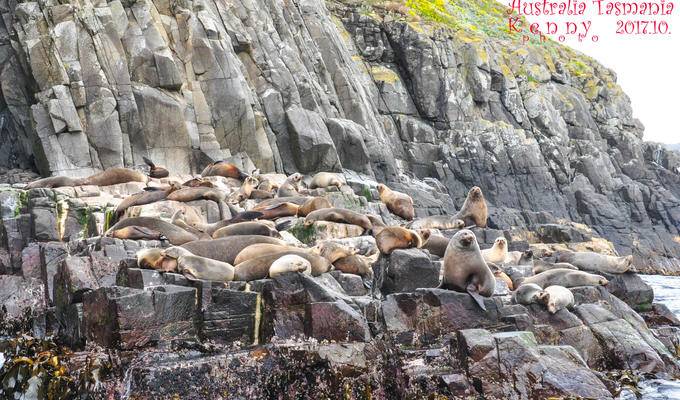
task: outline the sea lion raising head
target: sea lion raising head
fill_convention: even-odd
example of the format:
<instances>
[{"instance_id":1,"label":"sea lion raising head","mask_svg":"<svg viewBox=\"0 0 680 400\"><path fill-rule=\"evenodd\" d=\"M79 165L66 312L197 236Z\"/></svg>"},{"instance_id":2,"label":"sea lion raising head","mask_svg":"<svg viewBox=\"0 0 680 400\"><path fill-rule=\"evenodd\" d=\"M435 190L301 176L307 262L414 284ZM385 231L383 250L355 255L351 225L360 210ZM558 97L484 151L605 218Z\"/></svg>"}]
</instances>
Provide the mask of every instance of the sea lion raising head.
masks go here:
<instances>
[{"instance_id":1,"label":"sea lion raising head","mask_svg":"<svg viewBox=\"0 0 680 400\"><path fill-rule=\"evenodd\" d=\"M414 219L415 213L412 198L404 193L392 190L383 184L379 184L377 188L380 196L380 200L386 205L389 211L396 215L409 221Z\"/></svg>"},{"instance_id":2,"label":"sea lion raising head","mask_svg":"<svg viewBox=\"0 0 680 400\"><path fill-rule=\"evenodd\" d=\"M454 217L463 220L467 226L476 226L484 229L487 226L488 210L481 188L476 186L471 188L461 209Z\"/></svg>"},{"instance_id":3,"label":"sea lion raising head","mask_svg":"<svg viewBox=\"0 0 680 400\"><path fill-rule=\"evenodd\" d=\"M166 168L159 166L155 165L149 158L143 156L143 161L148 165L150 169L148 175L152 178L156 178L156 179L168 177L169 176L169 172Z\"/></svg>"}]
</instances>

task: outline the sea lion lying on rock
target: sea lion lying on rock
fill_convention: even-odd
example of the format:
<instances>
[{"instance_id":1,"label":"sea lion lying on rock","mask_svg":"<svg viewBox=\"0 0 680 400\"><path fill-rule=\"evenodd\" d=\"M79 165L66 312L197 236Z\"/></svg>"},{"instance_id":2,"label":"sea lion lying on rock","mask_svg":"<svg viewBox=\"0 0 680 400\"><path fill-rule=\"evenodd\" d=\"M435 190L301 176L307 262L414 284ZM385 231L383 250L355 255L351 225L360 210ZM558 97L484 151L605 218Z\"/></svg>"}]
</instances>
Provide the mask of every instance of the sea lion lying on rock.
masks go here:
<instances>
[{"instance_id":1,"label":"sea lion lying on rock","mask_svg":"<svg viewBox=\"0 0 680 400\"><path fill-rule=\"evenodd\" d=\"M299 173L294 173L288 177L284 183L278 188L276 197L284 197L299 196L299 189L298 185L300 181L302 181L303 176Z\"/></svg>"},{"instance_id":2,"label":"sea lion lying on rock","mask_svg":"<svg viewBox=\"0 0 680 400\"><path fill-rule=\"evenodd\" d=\"M274 278L284 273L291 272L297 272L311 274L311 263L306 259L295 254L288 254L276 259L271 265L269 269L269 277Z\"/></svg>"},{"instance_id":3,"label":"sea lion lying on rock","mask_svg":"<svg viewBox=\"0 0 680 400\"><path fill-rule=\"evenodd\" d=\"M360 226L366 231L370 231L372 227L370 220L365 215L349 210L341 208L325 208L313 211L305 217L305 225L310 225L318 221L325 221L349 224Z\"/></svg>"},{"instance_id":4,"label":"sea lion lying on rock","mask_svg":"<svg viewBox=\"0 0 680 400\"><path fill-rule=\"evenodd\" d=\"M166 240L165 236L159 232L145 227L139 226L128 226L122 228L111 231L109 236L115 238L119 239L142 240Z\"/></svg>"},{"instance_id":5,"label":"sea lion lying on rock","mask_svg":"<svg viewBox=\"0 0 680 400\"><path fill-rule=\"evenodd\" d=\"M131 207L136 206L149 204L161 201L166 199L168 195L180 189L180 187L174 183L169 186L164 188L154 187L147 187L142 191L131 195L127 197L120 203L118 205L115 211L116 220L123 216L126 210Z\"/></svg>"},{"instance_id":6,"label":"sea lion lying on rock","mask_svg":"<svg viewBox=\"0 0 680 400\"><path fill-rule=\"evenodd\" d=\"M162 256L170 263L175 263L177 267L176 270L190 280L203 280L225 282L233 280L234 276L234 267L227 263L212 259L195 255L186 249L181 247L170 247L162 251Z\"/></svg>"},{"instance_id":7,"label":"sea lion lying on rock","mask_svg":"<svg viewBox=\"0 0 680 400\"><path fill-rule=\"evenodd\" d=\"M245 235L243 236L231 236L217 239L196 241L180 246L188 250L193 254L222 261L233 265L236 257L241 251L252 244L263 243L275 244L285 246L286 242L272 237L256 235Z\"/></svg>"},{"instance_id":8,"label":"sea lion lying on rock","mask_svg":"<svg viewBox=\"0 0 680 400\"><path fill-rule=\"evenodd\" d=\"M338 173L324 172L319 172L313 176L309 186L310 189L321 188L325 188L333 186L337 187L339 189L344 185L346 185L345 177Z\"/></svg>"},{"instance_id":9,"label":"sea lion lying on rock","mask_svg":"<svg viewBox=\"0 0 680 400\"><path fill-rule=\"evenodd\" d=\"M602 276L588 273L583 271L579 271L557 268L559 269L552 269L527 278L520 279L515 283L521 285L521 284L534 283L544 288L549 286L556 285L563 286L567 288L581 286L589 286L606 285L608 284L608 280Z\"/></svg>"},{"instance_id":10,"label":"sea lion lying on rock","mask_svg":"<svg viewBox=\"0 0 680 400\"><path fill-rule=\"evenodd\" d=\"M514 303L524 305L528 305L533 303L537 303L539 294L544 290L536 284L532 283L526 283L519 286L513 293L512 297Z\"/></svg>"},{"instance_id":11,"label":"sea lion lying on rock","mask_svg":"<svg viewBox=\"0 0 680 400\"><path fill-rule=\"evenodd\" d=\"M444 257L445 251L448 246L450 239L441 235L432 234L427 241L421 248L428 250L430 253L439 257Z\"/></svg>"},{"instance_id":12,"label":"sea lion lying on rock","mask_svg":"<svg viewBox=\"0 0 680 400\"><path fill-rule=\"evenodd\" d=\"M333 207L329 201L324 197L312 197L301 205L298 210L297 216L306 216L312 212L320 209L331 208Z\"/></svg>"},{"instance_id":13,"label":"sea lion lying on rock","mask_svg":"<svg viewBox=\"0 0 680 400\"><path fill-rule=\"evenodd\" d=\"M465 225L464 221L456 218L452 216L444 215L439 215L435 216L430 216L422 218L419 218L407 224L407 227L414 229L438 229L442 230L457 229L463 229Z\"/></svg>"},{"instance_id":14,"label":"sea lion lying on rock","mask_svg":"<svg viewBox=\"0 0 680 400\"><path fill-rule=\"evenodd\" d=\"M531 265L533 261L533 250L527 250L522 252L518 251L508 251L506 259L504 260L504 264L517 265Z\"/></svg>"},{"instance_id":15,"label":"sea lion lying on rock","mask_svg":"<svg viewBox=\"0 0 680 400\"><path fill-rule=\"evenodd\" d=\"M577 266L567 263L551 263L541 259L535 259L533 263L533 267L532 271L534 275L553 269L562 268L560 269L578 270Z\"/></svg>"},{"instance_id":16,"label":"sea lion lying on rock","mask_svg":"<svg viewBox=\"0 0 680 400\"><path fill-rule=\"evenodd\" d=\"M562 286L555 285L551 285L541 291L537 296L538 302L544 304L550 314L554 314L560 310L565 308L569 308L573 307L575 302L573 294L570 290Z\"/></svg>"},{"instance_id":17,"label":"sea lion lying on rock","mask_svg":"<svg viewBox=\"0 0 680 400\"><path fill-rule=\"evenodd\" d=\"M42 178L29 183L25 186L25 190L40 188L51 188L68 187L79 186L79 179L75 179L63 176L54 176L52 177Z\"/></svg>"},{"instance_id":18,"label":"sea lion lying on rock","mask_svg":"<svg viewBox=\"0 0 680 400\"><path fill-rule=\"evenodd\" d=\"M382 254L391 254L394 250L398 249L421 248L427 241L430 235L429 231L425 230L418 231L396 226L390 226L382 229L375 237L377 246Z\"/></svg>"},{"instance_id":19,"label":"sea lion lying on rock","mask_svg":"<svg viewBox=\"0 0 680 400\"><path fill-rule=\"evenodd\" d=\"M271 221L249 221L247 222L241 222L233 224L217 229L212 235L213 238L219 238L228 236L247 235L259 235L280 238L281 236Z\"/></svg>"},{"instance_id":20,"label":"sea lion lying on rock","mask_svg":"<svg viewBox=\"0 0 680 400\"><path fill-rule=\"evenodd\" d=\"M271 265L277 260L283 256L291 254L296 255L305 259L311 264L311 274L315 277L332 269L332 264L323 257L300 250L289 250L281 252L267 255L251 259L236 265L235 270L235 280L244 281L249 281L263 279L268 276Z\"/></svg>"},{"instance_id":21,"label":"sea lion lying on rock","mask_svg":"<svg viewBox=\"0 0 680 400\"><path fill-rule=\"evenodd\" d=\"M235 266L251 259L263 256L282 252L290 250L311 251L310 249L300 248L289 245L283 245L264 243L257 243L244 248L235 258L234 262Z\"/></svg>"},{"instance_id":22,"label":"sea lion lying on rock","mask_svg":"<svg viewBox=\"0 0 680 400\"><path fill-rule=\"evenodd\" d=\"M237 179L241 181L245 179L248 175L244 173L234 164L223 161L217 161L219 162L212 163L205 167L201 174L203 177L212 176L220 176L230 178Z\"/></svg>"},{"instance_id":23,"label":"sea lion lying on rock","mask_svg":"<svg viewBox=\"0 0 680 400\"><path fill-rule=\"evenodd\" d=\"M621 274L632 270L634 273L633 259L632 255L622 257L605 255L592 252L581 252L561 251L556 254L557 261L569 263L581 270L614 274Z\"/></svg>"},{"instance_id":24,"label":"sea lion lying on rock","mask_svg":"<svg viewBox=\"0 0 680 400\"><path fill-rule=\"evenodd\" d=\"M103 171L79 180L78 185L82 186L86 185L107 186L131 182L141 182L146 183L149 181L149 177L140 172L125 168L110 168Z\"/></svg>"},{"instance_id":25,"label":"sea lion lying on rock","mask_svg":"<svg viewBox=\"0 0 680 400\"><path fill-rule=\"evenodd\" d=\"M134 226L146 228L159 233L165 237L172 245L181 245L198 239L196 236L185 230L177 226L159 219L150 217L133 217L124 219L118 222L107 231L104 236L110 236L112 232L128 227Z\"/></svg>"},{"instance_id":26,"label":"sea lion lying on rock","mask_svg":"<svg viewBox=\"0 0 680 400\"><path fill-rule=\"evenodd\" d=\"M406 194L401 192L391 190L390 188L383 184L379 184L377 187L381 201L385 204L390 212L408 221L412 220L415 216L415 212L412 198Z\"/></svg>"}]
</instances>

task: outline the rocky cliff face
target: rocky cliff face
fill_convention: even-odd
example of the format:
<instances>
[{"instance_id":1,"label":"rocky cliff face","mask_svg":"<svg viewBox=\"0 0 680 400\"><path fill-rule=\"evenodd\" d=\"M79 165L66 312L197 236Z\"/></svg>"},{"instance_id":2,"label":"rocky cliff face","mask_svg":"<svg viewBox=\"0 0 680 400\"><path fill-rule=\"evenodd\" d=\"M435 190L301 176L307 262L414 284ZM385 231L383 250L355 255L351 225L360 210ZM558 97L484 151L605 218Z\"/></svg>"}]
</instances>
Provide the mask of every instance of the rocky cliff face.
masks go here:
<instances>
[{"instance_id":1,"label":"rocky cliff face","mask_svg":"<svg viewBox=\"0 0 680 400\"><path fill-rule=\"evenodd\" d=\"M0 53L2 101L0 167L34 169L43 175L60 174L82 176L105 167L139 165L146 155L180 173L196 173L208 161L246 154L259 169L283 171L353 170L361 181L382 180L415 195L419 213L437 213L460 206L469 186L480 185L492 207L491 225L528 227L561 218L586 223L614 242L622 254L636 253L639 265L671 271L680 269L676 258L680 257L680 155L642 141L643 126L633 118L629 100L616 83L616 74L593 61L555 44L525 44L503 33L503 8L492 2L471 0L447 10L428 1L390 2L235 0L231 1L89 0L68 4L0 0Z\"/></svg>"}]
</instances>

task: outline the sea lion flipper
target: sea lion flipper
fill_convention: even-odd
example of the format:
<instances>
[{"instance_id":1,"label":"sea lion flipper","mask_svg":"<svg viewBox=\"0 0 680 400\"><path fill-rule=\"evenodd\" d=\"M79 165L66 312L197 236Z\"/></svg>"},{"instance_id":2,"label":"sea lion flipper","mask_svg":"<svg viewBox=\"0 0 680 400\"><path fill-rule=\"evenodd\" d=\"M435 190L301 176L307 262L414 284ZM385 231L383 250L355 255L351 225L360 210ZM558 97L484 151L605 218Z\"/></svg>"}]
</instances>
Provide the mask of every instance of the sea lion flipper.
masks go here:
<instances>
[{"instance_id":1,"label":"sea lion flipper","mask_svg":"<svg viewBox=\"0 0 680 400\"><path fill-rule=\"evenodd\" d=\"M155 168L155 164L148 158L144 156L142 156L143 161L151 168Z\"/></svg>"},{"instance_id":2,"label":"sea lion flipper","mask_svg":"<svg viewBox=\"0 0 680 400\"><path fill-rule=\"evenodd\" d=\"M472 290L469 287L466 292L472 297L482 310L487 311L486 307L485 306L483 297L476 291Z\"/></svg>"}]
</instances>

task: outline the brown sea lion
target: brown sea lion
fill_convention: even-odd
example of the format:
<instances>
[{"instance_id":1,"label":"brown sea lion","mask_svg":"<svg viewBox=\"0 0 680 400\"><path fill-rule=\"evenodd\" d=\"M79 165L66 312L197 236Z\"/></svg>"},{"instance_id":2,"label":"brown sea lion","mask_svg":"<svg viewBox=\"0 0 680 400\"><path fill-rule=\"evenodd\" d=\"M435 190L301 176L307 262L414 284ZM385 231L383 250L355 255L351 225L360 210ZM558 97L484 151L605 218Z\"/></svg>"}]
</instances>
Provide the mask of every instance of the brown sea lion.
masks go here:
<instances>
[{"instance_id":1,"label":"brown sea lion","mask_svg":"<svg viewBox=\"0 0 680 400\"><path fill-rule=\"evenodd\" d=\"M244 180L248 175L244 173L234 164L223 161L218 161L210 164L203 170L201 174L203 177L212 176L221 176L240 180Z\"/></svg>"},{"instance_id":2,"label":"brown sea lion","mask_svg":"<svg viewBox=\"0 0 680 400\"><path fill-rule=\"evenodd\" d=\"M311 263L306 259L294 254L288 254L276 259L271 265L269 269L269 277L274 278L284 273L291 272L298 272L302 273L306 272L311 274Z\"/></svg>"},{"instance_id":3,"label":"brown sea lion","mask_svg":"<svg viewBox=\"0 0 680 400\"><path fill-rule=\"evenodd\" d=\"M508 254L503 264L518 265L531 265L533 261L533 250L527 250L522 252L518 251L508 251Z\"/></svg>"},{"instance_id":4,"label":"brown sea lion","mask_svg":"<svg viewBox=\"0 0 680 400\"><path fill-rule=\"evenodd\" d=\"M261 200L274 198L274 194L270 191L267 191L258 189L254 189L251 191L250 198L252 199Z\"/></svg>"},{"instance_id":5,"label":"brown sea lion","mask_svg":"<svg viewBox=\"0 0 680 400\"><path fill-rule=\"evenodd\" d=\"M289 197L282 197L271 199L264 200L255 205L252 209L254 211L260 211L270 207L279 205L285 203L292 203L298 206L302 205L313 197L307 196L293 196Z\"/></svg>"},{"instance_id":6,"label":"brown sea lion","mask_svg":"<svg viewBox=\"0 0 680 400\"><path fill-rule=\"evenodd\" d=\"M159 219L150 217L133 217L124 219L116 223L105 234L105 236L109 236L113 232L120 229L132 226L144 227L157 232L166 237L169 242L174 245L179 245L199 239L196 236L177 226Z\"/></svg>"},{"instance_id":7,"label":"brown sea lion","mask_svg":"<svg viewBox=\"0 0 680 400\"><path fill-rule=\"evenodd\" d=\"M249 235L260 235L281 238L279 232L275 229L275 225L269 221L248 221L246 222L241 222L233 224L217 229L212 235L213 238L217 238L230 236Z\"/></svg>"},{"instance_id":8,"label":"brown sea lion","mask_svg":"<svg viewBox=\"0 0 680 400\"><path fill-rule=\"evenodd\" d=\"M424 238L416 231L401 227L393 226L388 226L390 227L383 228L375 237L378 249L384 254L391 254L394 249L421 248L425 242Z\"/></svg>"},{"instance_id":9,"label":"brown sea lion","mask_svg":"<svg viewBox=\"0 0 680 400\"><path fill-rule=\"evenodd\" d=\"M120 203L118 205L115 212L116 219L120 218L125 212L130 207L149 204L164 200L166 199L168 195L175 191L180 189L180 187L174 183L169 186L164 188L150 187L145 188L145 190L131 195L127 197Z\"/></svg>"},{"instance_id":10,"label":"brown sea lion","mask_svg":"<svg viewBox=\"0 0 680 400\"><path fill-rule=\"evenodd\" d=\"M156 179L164 178L169 176L169 171L165 168L160 166L156 166L149 158L143 156L143 161L149 166L150 170L148 175L152 178L158 178Z\"/></svg>"},{"instance_id":11,"label":"brown sea lion","mask_svg":"<svg viewBox=\"0 0 680 400\"><path fill-rule=\"evenodd\" d=\"M317 221L325 221L350 224L356 225L362 227L366 231L370 231L372 227L370 220L364 215L351 210L340 208L323 208L310 212L305 218L305 225L310 225Z\"/></svg>"},{"instance_id":12,"label":"brown sea lion","mask_svg":"<svg viewBox=\"0 0 680 400\"><path fill-rule=\"evenodd\" d=\"M114 238L120 239L143 240L166 240L165 236L159 232L145 227L139 226L128 226L123 228L111 231L110 236Z\"/></svg>"},{"instance_id":13,"label":"brown sea lion","mask_svg":"<svg viewBox=\"0 0 680 400\"><path fill-rule=\"evenodd\" d=\"M413 205L413 201L411 197L404 193L392 190L383 184L378 184L377 189L380 196L380 200L386 205L389 211L398 216L409 221L415 217L415 211Z\"/></svg>"},{"instance_id":14,"label":"brown sea lion","mask_svg":"<svg viewBox=\"0 0 680 400\"><path fill-rule=\"evenodd\" d=\"M558 262L564 262L572 264L581 270L596 272L601 272L613 274L621 274L634 269L633 264L633 255L622 257L605 255L592 252L580 252L562 251L557 253L556 257Z\"/></svg>"},{"instance_id":15,"label":"brown sea lion","mask_svg":"<svg viewBox=\"0 0 680 400\"><path fill-rule=\"evenodd\" d=\"M263 174L257 174L256 176L261 183L258 187L258 189L269 191L275 191L285 182L288 177L284 174L278 173L267 173Z\"/></svg>"},{"instance_id":16,"label":"brown sea lion","mask_svg":"<svg viewBox=\"0 0 680 400\"><path fill-rule=\"evenodd\" d=\"M512 296L514 303L518 304L527 305L538 302L538 295L544 290L539 286L533 283L521 284L514 292Z\"/></svg>"},{"instance_id":17,"label":"brown sea lion","mask_svg":"<svg viewBox=\"0 0 680 400\"><path fill-rule=\"evenodd\" d=\"M332 269L332 265L326 258L300 250L288 250L278 253L270 254L252 259L236 265L235 280L244 281L249 281L266 278L273 263L282 256L292 254L300 256L310 262L311 266L311 274L315 277Z\"/></svg>"},{"instance_id":18,"label":"brown sea lion","mask_svg":"<svg viewBox=\"0 0 680 400\"><path fill-rule=\"evenodd\" d=\"M441 235L436 235L432 234L429 238L427 242L422 246L422 248L429 251L430 253L439 257L444 257L445 251L448 246L450 239Z\"/></svg>"},{"instance_id":19,"label":"brown sea lion","mask_svg":"<svg viewBox=\"0 0 680 400\"><path fill-rule=\"evenodd\" d=\"M502 264L506 260L508 252L507 248L508 248L507 240L503 237L499 237L495 239L494 244L491 248L480 251L484 259L487 263L493 263Z\"/></svg>"},{"instance_id":20,"label":"brown sea lion","mask_svg":"<svg viewBox=\"0 0 680 400\"><path fill-rule=\"evenodd\" d=\"M388 226L383 222L383 220L380 216L372 214L366 214L366 216L369 220L371 223L372 227L371 231L373 235L378 235L379 231Z\"/></svg>"},{"instance_id":21,"label":"brown sea lion","mask_svg":"<svg viewBox=\"0 0 680 400\"><path fill-rule=\"evenodd\" d=\"M33 189L38 188L52 188L67 187L80 186L79 179L73 179L68 177L62 176L55 176L51 177L43 178L29 183L25 186L25 190Z\"/></svg>"},{"instance_id":22,"label":"brown sea lion","mask_svg":"<svg viewBox=\"0 0 680 400\"><path fill-rule=\"evenodd\" d=\"M527 278L518 279L516 283L520 285L530 283L534 283L543 288L554 285L563 286L567 288L579 286L590 286L607 285L608 281L606 278L600 275L591 274L583 271L578 271L567 269L561 269L552 269Z\"/></svg>"},{"instance_id":23,"label":"brown sea lion","mask_svg":"<svg viewBox=\"0 0 680 400\"><path fill-rule=\"evenodd\" d=\"M505 282L508 288L508 289L512 291L514 287L514 285L510 277L506 274L502 268L497 265L493 263L487 262L487 265L492 272L494 276L497 280L500 280Z\"/></svg>"},{"instance_id":24,"label":"brown sea lion","mask_svg":"<svg viewBox=\"0 0 680 400\"><path fill-rule=\"evenodd\" d=\"M443 279L441 287L445 289L451 289L460 292L468 292L482 309L486 310L482 296L489 297L493 295L495 288L495 277L484 260L481 253L475 236L473 232L465 229L459 231L451 238L443 259Z\"/></svg>"},{"instance_id":25,"label":"brown sea lion","mask_svg":"<svg viewBox=\"0 0 680 400\"><path fill-rule=\"evenodd\" d=\"M181 184L182 187L206 187L211 188L215 185L211 182L202 178L193 178Z\"/></svg>"},{"instance_id":26,"label":"brown sea lion","mask_svg":"<svg viewBox=\"0 0 680 400\"><path fill-rule=\"evenodd\" d=\"M250 198L253 191L256 187L258 183L257 178L249 176L244 179L244 180L239 189L239 190L233 193L229 197L229 201L233 203L239 203Z\"/></svg>"},{"instance_id":27,"label":"brown sea lion","mask_svg":"<svg viewBox=\"0 0 680 400\"><path fill-rule=\"evenodd\" d=\"M156 248L146 248L140 250L136 252L137 265L141 268L153 269L158 270L162 270L163 257L162 254L162 249ZM170 272L169 270L164 272Z\"/></svg>"},{"instance_id":28,"label":"brown sea lion","mask_svg":"<svg viewBox=\"0 0 680 400\"><path fill-rule=\"evenodd\" d=\"M210 223L206 224L205 223L189 222L192 226L201 231L206 233L212 237L212 234L219 229L236 223L250 221L258 219L263 217L265 215L263 213L254 211L244 211L236 214L233 217L221 220L214 223Z\"/></svg>"},{"instance_id":29,"label":"brown sea lion","mask_svg":"<svg viewBox=\"0 0 680 400\"><path fill-rule=\"evenodd\" d=\"M455 229L463 229L465 225L464 221L447 215L439 215L435 216L430 216L422 218L419 218L407 224L407 227L414 229L438 229L442 230Z\"/></svg>"},{"instance_id":30,"label":"brown sea lion","mask_svg":"<svg viewBox=\"0 0 680 400\"><path fill-rule=\"evenodd\" d=\"M533 260L533 266L532 271L534 275L553 269L557 269L559 268L563 269L578 270L577 266L567 263L552 263L539 259Z\"/></svg>"},{"instance_id":31,"label":"brown sea lion","mask_svg":"<svg viewBox=\"0 0 680 400\"><path fill-rule=\"evenodd\" d=\"M224 282L232 281L234 277L234 267L227 263L209 258L194 255L189 251L181 247L170 247L162 251L163 258L173 261L177 266L177 271L185 276L188 280L202 280Z\"/></svg>"},{"instance_id":32,"label":"brown sea lion","mask_svg":"<svg viewBox=\"0 0 680 400\"><path fill-rule=\"evenodd\" d=\"M244 249L249 246L254 244L261 243L275 244L283 246L288 244L282 240L271 237L258 235L242 235L240 236L232 236L216 239L195 241L181 246L196 255L214 259L234 265L236 256Z\"/></svg>"},{"instance_id":33,"label":"brown sea lion","mask_svg":"<svg viewBox=\"0 0 680 400\"><path fill-rule=\"evenodd\" d=\"M298 211L299 206L293 203L286 202L268 208L257 210L262 213L262 219L275 219L281 217L296 216Z\"/></svg>"},{"instance_id":34,"label":"brown sea lion","mask_svg":"<svg viewBox=\"0 0 680 400\"><path fill-rule=\"evenodd\" d=\"M125 168L109 168L109 169L79 180L79 185L84 185L107 186L131 182L141 182L146 183L149 181L149 177L142 173L137 171Z\"/></svg>"},{"instance_id":35,"label":"brown sea lion","mask_svg":"<svg viewBox=\"0 0 680 400\"><path fill-rule=\"evenodd\" d=\"M364 280L366 282L372 281L373 277L373 271L371 267L370 258L356 254L337 259L333 264L336 270L338 270L344 273L352 274L361 276Z\"/></svg>"},{"instance_id":36,"label":"brown sea lion","mask_svg":"<svg viewBox=\"0 0 680 400\"><path fill-rule=\"evenodd\" d=\"M298 208L298 216L306 216L313 211L326 208L332 208L331 203L324 197L313 197L308 200L304 203Z\"/></svg>"},{"instance_id":37,"label":"brown sea lion","mask_svg":"<svg viewBox=\"0 0 680 400\"><path fill-rule=\"evenodd\" d=\"M538 302L544 304L550 314L554 314L565 308L573 308L575 301L573 293L568 289L562 286L552 285L542 290L537 296Z\"/></svg>"},{"instance_id":38,"label":"brown sea lion","mask_svg":"<svg viewBox=\"0 0 680 400\"><path fill-rule=\"evenodd\" d=\"M318 243L311 251L329 260L329 262L334 263L337 259L348 257L357 253L356 249L344 246L335 242L331 241L324 241Z\"/></svg>"},{"instance_id":39,"label":"brown sea lion","mask_svg":"<svg viewBox=\"0 0 680 400\"><path fill-rule=\"evenodd\" d=\"M465 201L459 212L454 217L454 218L463 220L467 226L476 226L484 229L487 225L488 213L488 208L481 189L476 186L471 188Z\"/></svg>"},{"instance_id":40,"label":"brown sea lion","mask_svg":"<svg viewBox=\"0 0 680 400\"><path fill-rule=\"evenodd\" d=\"M218 204L225 201L227 197L227 194L221 190L216 188L202 187L186 187L175 191L168 195L167 199L169 200L181 202L188 202L201 199L214 201Z\"/></svg>"},{"instance_id":41,"label":"brown sea lion","mask_svg":"<svg viewBox=\"0 0 680 400\"><path fill-rule=\"evenodd\" d=\"M310 189L321 188L325 188L333 186L340 188L344 185L346 185L345 177L338 173L324 172L319 172L313 176L309 186Z\"/></svg>"},{"instance_id":42,"label":"brown sea lion","mask_svg":"<svg viewBox=\"0 0 680 400\"><path fill-rule=\"evenodd\" d=\"M293 246L287 245L283 245L263 243L256 243L258 244L253 244L245 248L235 257L234 264L237 265L248 260L262 256L277 253L284 251L291 250L310 251L309 249L299 248Z\"/></svg>"},{"instance_id":43,"label":"brown sea lion","mask_svg":"<svg viewBox=\"0 0 680 400\"><path fill-rule=\"evenodd\" d=\"M288 177L284 183L278 188L276 197L284 197L299 196L299 183L303 177L300 173L294 173Z\"/></svg>"}]
</instances>

